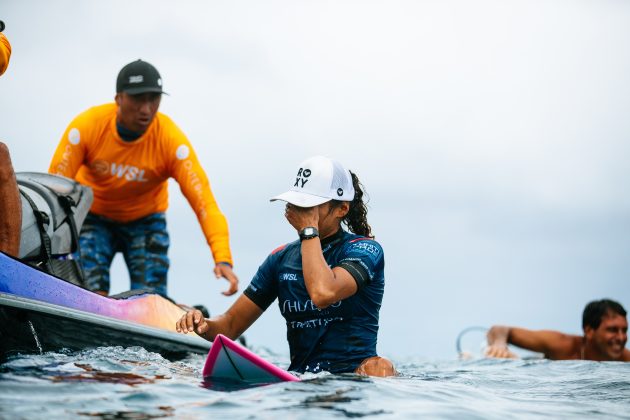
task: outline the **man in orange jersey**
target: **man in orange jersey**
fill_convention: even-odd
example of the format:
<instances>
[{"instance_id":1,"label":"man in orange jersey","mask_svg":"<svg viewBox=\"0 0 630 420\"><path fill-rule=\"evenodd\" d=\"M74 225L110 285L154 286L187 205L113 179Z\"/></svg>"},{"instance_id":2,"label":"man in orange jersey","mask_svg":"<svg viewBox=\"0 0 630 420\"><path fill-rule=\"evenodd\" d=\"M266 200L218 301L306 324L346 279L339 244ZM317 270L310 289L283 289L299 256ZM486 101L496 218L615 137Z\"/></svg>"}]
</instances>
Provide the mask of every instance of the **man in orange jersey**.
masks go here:
<instances>
[{"instance_id":1,"label":"man in orange jersey","mask_svg":"<svg viewBox=\"0 0 630 420\"><path fill-rule=\"evenodd\" d=\"M507 347L508 343L536 352L543 353L547 359L560 360L630 361L630 351L626 348L628 324L626 310L618 302L608 299L603 299L588 303L583 312L582 320L584 336L566 334L558 331L545 330L535 331L514 327L494 326L487 332L488 346L486 353L487 357L506 358L517 358Z\"/></svg>"},{"instance_id":2,"label":"man in orange jersey","mask_svg":"<svg viewBox=\"0 0 630 420\"><path fill-rule=\"evenodd\" d=\"M214 257L216 278L224 277L231 285L223 294L229 296L238 290L238 280L233 271L227 222L214 199L209 182L188 139L171 119L158 111L163 92L161 78L156 68L147 62L138 60L123 67L117 78L115 102L90 108L75 118L67 128L57 148L48 172L72 178L92 188L94 193L94 203L81 231L80 239L81 259L88 287L102 294L109 294L109 268L116 252L122 252L130 273L132 289L150 289L166 297L166 279L169 262L167 255L169 240L164 213L168 205L167 181L170 176L176 180L195 213Z\"/></svg>"}]
</instances>

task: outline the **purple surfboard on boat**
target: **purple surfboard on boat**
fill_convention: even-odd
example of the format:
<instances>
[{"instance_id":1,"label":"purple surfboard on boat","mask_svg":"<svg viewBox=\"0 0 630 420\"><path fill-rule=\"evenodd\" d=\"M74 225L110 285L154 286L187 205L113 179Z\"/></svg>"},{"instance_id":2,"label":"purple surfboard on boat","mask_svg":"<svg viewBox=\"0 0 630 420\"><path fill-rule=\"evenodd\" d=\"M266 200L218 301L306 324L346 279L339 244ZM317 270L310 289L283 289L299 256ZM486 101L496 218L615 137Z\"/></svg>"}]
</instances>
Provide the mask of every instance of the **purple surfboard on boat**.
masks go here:
<instances>
[{"instance_id":1,"label":"purple surfboard on boat","mask_svg":"<svg viewBox=\"0 0 630 420\"><path fill-rule=\"evenodd\" d=\"M291 381L300 381L297 377L265 360L241 345L233 341L224 335L218 334L215 339L209 352L202 372L204 379L209 380L230 381L267 384L272 383Z\"/></svg>"}]
</instances>

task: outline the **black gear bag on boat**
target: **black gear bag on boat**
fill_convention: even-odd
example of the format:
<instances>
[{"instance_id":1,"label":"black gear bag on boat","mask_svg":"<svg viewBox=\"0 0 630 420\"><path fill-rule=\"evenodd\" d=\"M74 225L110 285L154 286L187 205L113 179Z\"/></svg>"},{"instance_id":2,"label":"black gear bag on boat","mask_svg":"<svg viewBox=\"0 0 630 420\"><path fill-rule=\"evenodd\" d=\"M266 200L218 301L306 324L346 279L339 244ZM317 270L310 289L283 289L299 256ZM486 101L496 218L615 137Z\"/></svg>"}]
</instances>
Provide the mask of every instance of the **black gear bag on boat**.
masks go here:
<instances>
[{"instance_id":1,"label":"black gear bag on boat","mask_svg":"<svg viewBox=\"0 0 630 420\"><path fill-rule=\"evenodd\" d=\"M43 270L73 283L83 286L84 279L81 267L72 255L79 248L79 232L93 202L93 194L90 188L63 176L31 172L22 172L16 174L22 202L22 225L19 258L26 262Z\"/></svg>"}]
</instances>

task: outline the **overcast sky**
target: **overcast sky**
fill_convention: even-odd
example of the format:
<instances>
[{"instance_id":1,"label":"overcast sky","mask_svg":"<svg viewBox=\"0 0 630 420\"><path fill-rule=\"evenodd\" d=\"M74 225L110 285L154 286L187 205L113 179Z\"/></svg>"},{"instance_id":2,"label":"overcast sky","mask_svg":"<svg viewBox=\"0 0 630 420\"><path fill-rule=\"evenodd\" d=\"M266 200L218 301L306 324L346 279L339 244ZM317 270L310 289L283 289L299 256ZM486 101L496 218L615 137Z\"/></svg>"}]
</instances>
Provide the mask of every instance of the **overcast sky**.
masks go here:
<instances>
[{"instance_id":1,"label":"overcast sky","mask_svg":"<svg viewBox=\"0 0 630 420\"><path fill-rule=\"evenodd\" d=\"M455 337L466 326L500 323L580 333L582 308L589 300L610 297L630 307L630 117L630 2L621 0L577 1L393 1L164 1L64 1L0 0L0 17L14 49L9 69L0 80L0 139L9 145L16 171L46 171L56 145L70 120L88 107L114 100L116 73L127 63L141 57L158 67L170 96L164 97L160 110L173 118L191 140L210 179L216 197L229 222L236 270L243 290L269 251L297 237L283 216L283 205L267 199L289 188L298 163L315 153L334 157L358 174L370 196L369 220L386 256L386 286L379 338L379 353L401 360L407 357L455 359ZM173 182L168 220L171 237L169 292L178 301L205 304L217 315L235 301L220 294L228 284L213 278L211 257L193 213ZM288 354L284 322L274 304L246 334L251 343ZM113 293L128 289L128 275L120 257L113 266Z\"/></svg>"}]
</instances>

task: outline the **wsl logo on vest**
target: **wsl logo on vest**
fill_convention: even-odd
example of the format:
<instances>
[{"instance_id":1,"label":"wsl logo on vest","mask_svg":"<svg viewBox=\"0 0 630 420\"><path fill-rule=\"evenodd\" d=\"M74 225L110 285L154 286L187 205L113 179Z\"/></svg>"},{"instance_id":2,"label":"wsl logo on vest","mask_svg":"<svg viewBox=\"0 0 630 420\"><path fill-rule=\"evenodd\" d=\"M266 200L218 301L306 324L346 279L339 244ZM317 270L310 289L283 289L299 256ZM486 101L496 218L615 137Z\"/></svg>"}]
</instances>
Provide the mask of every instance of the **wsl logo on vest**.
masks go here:
<instances>
[{"instance_id":1,"label":"wsl logo on vest","mask_svg":"<svg viewBox=\"0 0 630 420\"><path fill-rule=\"evenodd\" d=\"M126 180L130 182L147 182L148 180L145 176L145 170L128 164L109 163L103 160L95 160L90 166L92 173L97 177L101 178L108 175Z\"/></svg>"},{"instance_id":2,"label":"wsl logo on vest","mask_svg":"<svg viewBox=\"0 0 630 420\"><path fill-rule=\"evenodd\" d=\"M298 281L298 277L296 273L280 273L279 276L279 281Z\"/></svg>"},{"instance_id":3,"label":"wsl logo on vest","mask_svg":"<svg viewBox=\"0 0 630 420\"><path fill-rule=\"evenodd\" d=\"M145 170L136 167L131 165L111 163L111 174L119 178L123 178L131 182L146 182L149 180L145 178Z\"/></svg>"}]
</instances>

